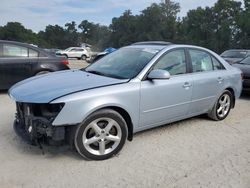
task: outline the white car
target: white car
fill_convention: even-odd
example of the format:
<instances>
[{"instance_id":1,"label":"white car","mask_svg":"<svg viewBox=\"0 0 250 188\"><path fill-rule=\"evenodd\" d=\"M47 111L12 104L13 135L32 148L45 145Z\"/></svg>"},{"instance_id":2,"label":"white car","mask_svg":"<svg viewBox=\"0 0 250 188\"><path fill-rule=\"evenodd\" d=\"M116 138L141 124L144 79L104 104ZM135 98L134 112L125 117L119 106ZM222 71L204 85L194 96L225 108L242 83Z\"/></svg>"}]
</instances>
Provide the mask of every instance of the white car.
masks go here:
<instances>
[{"instance_id":1,"label":"white car","mask_svg":"<svg viewBox=\"0 0 250 188\"><path fill-rule=\"evenodd\" d=\"M90 58L90 53L86 48L82 47L69 47L71 48L67 48L67 49L56 52L56 55L65 56L67 58L75 58L85 60L88 58Z\"/></svg>"}]
</instances>

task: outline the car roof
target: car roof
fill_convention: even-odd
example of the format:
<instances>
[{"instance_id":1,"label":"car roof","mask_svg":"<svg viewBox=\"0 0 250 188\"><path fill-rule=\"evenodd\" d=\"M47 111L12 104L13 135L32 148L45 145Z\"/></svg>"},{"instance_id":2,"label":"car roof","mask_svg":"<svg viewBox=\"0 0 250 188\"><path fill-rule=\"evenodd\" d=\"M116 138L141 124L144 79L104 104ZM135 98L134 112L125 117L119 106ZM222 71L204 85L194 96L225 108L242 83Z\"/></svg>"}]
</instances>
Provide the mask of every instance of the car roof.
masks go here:
<instances>
[{"instance_id":1,"label":"car roof","mask_svg":"<svg viewBox=\"0 0 250 188\"><path fill-rule=\"evenodd\" d=\"M134 45L157 45L164 46L172 44L171 42L159 41L144 41L142 42L138 42L131 44Z\"/></svg>"},{"instance_id":2,"label":"car roof","mask_svg":"<svg viewBox=\"0 0 250 188\"><path fill-rule=\"evenodd\" d=\"M165 49L176 48L191 48L203 50L207 51L211 51L210 50L202 47L193 45L179 44L175 44L168 42L162 42L161 40L159 44L158 41L153 41L153 43L151 43L152 41L148 42L140 42L140 44L135 43L129 46L126 46L126 48L145 48L149 49L158 50L160 51Z\"/></svg>"}]
</instances>

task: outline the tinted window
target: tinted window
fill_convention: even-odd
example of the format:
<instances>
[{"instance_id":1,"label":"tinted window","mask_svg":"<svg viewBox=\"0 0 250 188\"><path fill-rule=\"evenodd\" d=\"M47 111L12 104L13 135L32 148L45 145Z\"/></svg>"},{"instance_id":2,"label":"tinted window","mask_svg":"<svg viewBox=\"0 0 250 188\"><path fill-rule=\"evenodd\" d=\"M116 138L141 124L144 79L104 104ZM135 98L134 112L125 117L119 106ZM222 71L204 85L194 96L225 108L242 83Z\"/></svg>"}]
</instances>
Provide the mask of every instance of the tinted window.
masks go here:
<instances>
[{"instance_id":1,"label":"tinted window","mask_svg":"<svg viewBox=\"0 0 250 188\"><path fill-rule=\"evenodd\" d=\"M216 59L213 57L212 58L214 70L220 70L225 69L223 65Z\"/></svg>"},{"instance_id":2,"label":"tinted window","mask_svg":"<svg viewBox=\"0 0 250 188\"><path fill-rule=\"evenodd\" d=\"M193 72L200 72L209 71L213 70L213 66L211 56L207 53L203 51L197 50L189 50L192 64Z\"/></svg>"},{"instance_id":3,"label":"tinted window","mask_svg":"<svg viewBox=\"0 0 250 188\"><path fill-rule=\"evenodd\" d=\"M186 64L185 51L183 50L177 50L170 52L162 57L159 62L155 65L154 69L160 69L168 71L171 75L183 74L186 73Z\"/></svg>"},{"instance_id":4,"label":"tinted window","mask_svg":"<svg viewBox=\"0 0 250 188\"><path fill-rule=\"evenodd\" d=\"M73 49L69 52L80 52L85 50L82 49L75 49L77 48Z\"/></svg>"},{"instance_id":5,"label":"tinted window","mask_svg":"<svg viewBox=\"0 0 250 188\"><path fill-rule=\"evenodd\" d=\"M3 56L8 57L28 57L28 49L25 47L9 44L3 44Z\"/></svg>"},{"instance_id":6,"label":"tinted window","mask_svg":"<svg viewBox=\"0 0 250 188\"><path fill-rule=\"evenodd\" d=\"M29 57L38 57L38 52L34 50L30 49L29 50Z\"/></svg>"}]
</instances>

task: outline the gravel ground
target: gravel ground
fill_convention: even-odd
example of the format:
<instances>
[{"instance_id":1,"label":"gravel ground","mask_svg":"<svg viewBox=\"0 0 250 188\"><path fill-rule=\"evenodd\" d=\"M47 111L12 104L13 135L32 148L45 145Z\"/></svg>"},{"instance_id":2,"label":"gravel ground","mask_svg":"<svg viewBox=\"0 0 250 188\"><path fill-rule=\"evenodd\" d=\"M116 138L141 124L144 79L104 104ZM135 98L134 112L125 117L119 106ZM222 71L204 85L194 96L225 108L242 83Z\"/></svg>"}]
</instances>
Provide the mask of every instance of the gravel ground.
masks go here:
<instances>
[{"instance_id":1,"label":"gravel ground","mask_svg":"<svg viewBox=\"0 0 250 188\"><path fill-rule=\"evenodd\" d=\"M6 93L2 92L0 95L0 158L1 163L0 170L0 187L6 188L11 187L98 187L200 187L250 188L250 95L245 95L238 100L236 106L225 120L218 122L212 121L202 116L193 118L157 128L136 134L132 142L126 142L125 146L118 156L105 161L87 161L80 158L76 153L72 152L66 147L44 147L44 155L39 148L28 145L16 136L12 128L12 124L14 119L15 106Z\"/></svg>"},{"instance_id":2,"label":"gravel ground","mask_svg":"<svg viewBox=\"0 0 250 188\"><path fill-rule=\"evenodd\" d=\"M90 65L85 61L83 60L69 59L69 67L72 69L78 69L86 67L88 65Z\"/></svg>"}]
</instances>

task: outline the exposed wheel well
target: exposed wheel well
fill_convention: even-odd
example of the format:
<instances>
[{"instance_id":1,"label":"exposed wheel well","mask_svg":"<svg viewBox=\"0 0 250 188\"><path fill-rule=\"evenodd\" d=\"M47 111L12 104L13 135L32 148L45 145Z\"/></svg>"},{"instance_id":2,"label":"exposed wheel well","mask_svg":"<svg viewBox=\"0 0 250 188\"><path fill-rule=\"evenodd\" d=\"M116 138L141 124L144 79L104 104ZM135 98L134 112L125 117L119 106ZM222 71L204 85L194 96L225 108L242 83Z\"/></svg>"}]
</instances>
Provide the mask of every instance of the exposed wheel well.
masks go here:
<instances>
[{"instance_id":1,"label":"exposed wheel well","mask_svg":"<svg viewBox=\"0 0 250 188\"><path fill-rule=\"evenodd\" d=\"M230 91L233 97L233 102L232 100L231 108L234 108L235 106L235 94L233 89L231 88L226 88L226 90Z\"/></svg>"},{"instance_id":2,"label":"exposed wheel well","mask_svg":"<svg viewBox=\"0 0 250 188\"><path fill-rule=\"evenodd\" d=\"M117 112L123 117L126 122L128 129L128 140L131 141L132 141L133 137L133 124L130 116L127 111L122 108L114 106L109 106L111 107L104 107L110 109L111 109Z\"/></svg>"}]
</instances>

